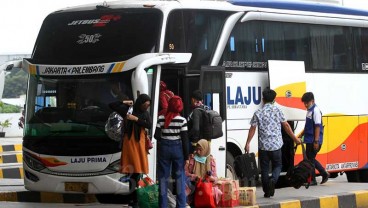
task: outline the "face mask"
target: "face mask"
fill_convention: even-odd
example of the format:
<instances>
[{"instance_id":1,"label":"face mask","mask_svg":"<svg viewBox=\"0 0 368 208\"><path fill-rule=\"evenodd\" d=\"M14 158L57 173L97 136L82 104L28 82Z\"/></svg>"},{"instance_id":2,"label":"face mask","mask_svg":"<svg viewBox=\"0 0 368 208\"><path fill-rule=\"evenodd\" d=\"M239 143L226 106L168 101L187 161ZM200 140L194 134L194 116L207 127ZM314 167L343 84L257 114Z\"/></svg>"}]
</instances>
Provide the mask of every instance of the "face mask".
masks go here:
<instances>
[{"instance_id":1,"label":"face mask","mask_svg":"<svg viewBox=\"0 0 368 208\"><path fill-rule=\"evenodd\" d=\"M205 164L207 157L203 156L201 156L195 155L194 158L194 160L200 163Z\"/></svg>"}]
</instances>

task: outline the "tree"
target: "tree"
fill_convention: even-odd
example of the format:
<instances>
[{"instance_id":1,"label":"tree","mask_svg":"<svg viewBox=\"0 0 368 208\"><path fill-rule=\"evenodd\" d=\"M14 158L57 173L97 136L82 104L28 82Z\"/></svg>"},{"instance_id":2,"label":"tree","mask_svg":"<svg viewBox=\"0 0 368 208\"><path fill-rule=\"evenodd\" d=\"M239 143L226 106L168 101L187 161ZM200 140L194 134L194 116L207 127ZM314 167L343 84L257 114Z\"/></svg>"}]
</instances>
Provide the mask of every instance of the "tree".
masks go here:
<instances>
[{"instance_id":1,"label":"tree","mask_svg":"<svg viewBox=\"0 0 368 208\"><path fill-rule=\"evenodd\" d=\"M21 69L17 68L16 68L12 70L10 74L6 76L5 81L3 96L3 98L19 98L20 95L26 94L27 86L27 79L28 75L26 72Z\"/></svg>"}]
</instances>

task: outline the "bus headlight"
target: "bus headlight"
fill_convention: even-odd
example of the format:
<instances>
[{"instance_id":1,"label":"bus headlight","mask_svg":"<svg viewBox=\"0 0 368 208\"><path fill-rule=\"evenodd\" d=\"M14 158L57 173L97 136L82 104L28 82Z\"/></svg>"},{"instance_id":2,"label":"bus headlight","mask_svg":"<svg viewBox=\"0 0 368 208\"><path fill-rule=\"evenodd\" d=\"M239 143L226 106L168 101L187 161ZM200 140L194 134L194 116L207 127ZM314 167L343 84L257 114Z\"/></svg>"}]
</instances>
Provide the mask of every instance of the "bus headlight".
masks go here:
<instances>
[{"instance_id":1,"label":"bus headlight","mask_svg":"<svg viewBox=\"0 0 368 208\"><path fill-rule=\"evenodd\" d=\"M106 168L115 172L118 172L120 169L120 160L118 160L110 164L110 165Z\"/></svg>"},{"instance_id":2,"label":"bus headlight","mask_svg":"<svg viewBox=\"0 0 368 208\"><path fill-rule=\"evenodd\" d=\"M36 158L27 152L23 151L23 159L24 161L30 168L35 170L38 171L42 170L46 168L42 163L41 161L40 161Z\"/></svg>"}]
</instances>

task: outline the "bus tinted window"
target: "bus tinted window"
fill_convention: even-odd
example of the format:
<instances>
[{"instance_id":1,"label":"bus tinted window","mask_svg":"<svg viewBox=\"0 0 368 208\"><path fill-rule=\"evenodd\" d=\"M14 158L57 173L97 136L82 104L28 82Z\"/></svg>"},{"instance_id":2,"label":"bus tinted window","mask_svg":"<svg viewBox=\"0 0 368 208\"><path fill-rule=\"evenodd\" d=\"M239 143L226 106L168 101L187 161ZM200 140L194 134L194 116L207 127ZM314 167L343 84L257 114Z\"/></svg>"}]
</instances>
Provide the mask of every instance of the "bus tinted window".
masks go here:
<instances>
[{"instance_id":1,"label":"bus tinted window","mask_svg":"<svg viewBox=\"0 0 368 208\"><path fill-rule=\"evenodd\" d=\"M353 71L352 52L351 29L347 27L318 25L259 21L251 21L237 24L231 34L220 64L226 67L256 70L267 69L267 60L286 60L305 61L305 66L307 71L339 71L344 72L349 71Z\"/></svg>"},{"instance_id":2,"label":"bus tinted window","mask_svg":"<svg viewBox=\"0 0 368 208\"><path fill-rule=\"evenodd\" d=\"M144 53L156 52L156 46L158 41L162 18L162 14L159 10L151 9L125 9L123 10L107 10L85 11L61 13L55 13L50 15L45 19L35 46L33 59L35 63L62 64L78 64L110 62L127 59L139 54Z\"/></svg>"},{"instance_id":3,"label":"bus tinted window","mask_svg":"<svg viewBox=\"0 0 368 208\"><path fill-rule=\"evenodd\" d=\"M338 26L312 25L310 25L310 34L312 61L312 66L311 70L316 70L345 71L349 71L353 70L352 63L352 58L350 38L350 29Z\"/></svg>"},{"instance_id":4,"label":"bus tinted window","mask_svg":"<svg viewBox=\"0 0 368 208\"><path fill-rule=\"evenodd\" d=\"M355 61L356 71L359 72L367 72L368 70L368 29L364 28L355 28L354 31L354 37L355 53L354 53L356 58Z\"/></svg>"},{"instance_id":5,"label":"bus tinted window","mask_svg":"<svg viewBox=\"0 0 368 208\"><path fill-rule=\"evenodd\" d=\"M208 65L213 51L216 46L218 39L220 33L225 20L230 13L231 12L226 12L203 10L175 10L169 14L165 38L164 49L165 52L188 52L192 53L192 57L188 66L189 70L200 70L200 65Z\"/></svg>"}]
</instances>

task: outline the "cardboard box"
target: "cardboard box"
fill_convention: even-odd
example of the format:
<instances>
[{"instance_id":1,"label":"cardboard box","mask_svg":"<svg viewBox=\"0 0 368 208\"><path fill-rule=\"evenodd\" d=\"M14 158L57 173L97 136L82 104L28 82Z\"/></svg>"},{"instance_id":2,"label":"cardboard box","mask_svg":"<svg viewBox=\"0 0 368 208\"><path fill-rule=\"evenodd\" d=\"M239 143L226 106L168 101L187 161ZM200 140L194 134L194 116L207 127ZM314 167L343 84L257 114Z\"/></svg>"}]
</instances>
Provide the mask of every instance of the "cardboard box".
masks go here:
<instances>
[{"instance_id":1,"label":"cardboard box","mask_svg":"<svg viewBox=\"0 0 368 208\"><path fill-rule=\"evenodd\" d=\"M252 206L256 204L256 187L240 187L239 190L239 205L242 206Z\"/></svg>"},{"instance_id":2,"label":"cardboard box","mask_svg":"<svg viewBox=\"0 0 368 208\"><path fill-rule=\"evenodd\" d=\"M239 182L238 180L226 179L219 179L216 184L218 187L222 192L221 198L218 204L216 205L219 207L232 207L239 206Z\"/></svg>"}]
</instances>

